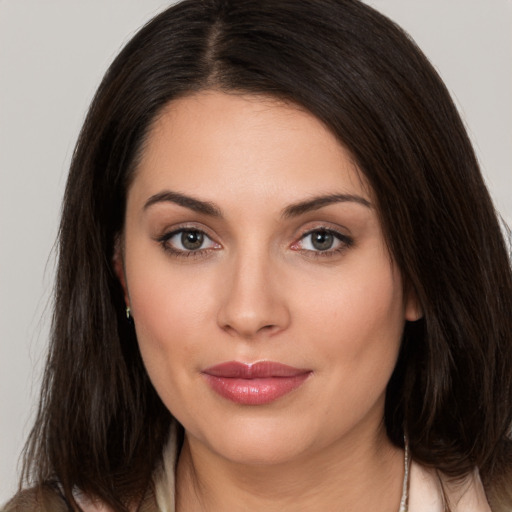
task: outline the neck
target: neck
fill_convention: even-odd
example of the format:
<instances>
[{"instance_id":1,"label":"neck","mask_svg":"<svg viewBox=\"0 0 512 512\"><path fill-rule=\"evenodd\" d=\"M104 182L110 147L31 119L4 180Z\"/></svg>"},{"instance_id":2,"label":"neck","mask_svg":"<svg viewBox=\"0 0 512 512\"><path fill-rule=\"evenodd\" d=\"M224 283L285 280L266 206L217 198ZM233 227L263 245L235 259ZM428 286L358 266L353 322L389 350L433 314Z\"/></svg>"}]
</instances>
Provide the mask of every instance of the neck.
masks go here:
<instances>
[{"instance_id":1,"label":"neck","mask_svg":"<svg viewBox=\"0 0 512 512\"><path fill-rule=\"evenodd\" d=\"M286 462L252 465L234 463L212 452L199 441L187 435L178 463L176 486L176 512L214 512L232 510L281 512L285 511L322 510L361 512L369 510L378 510L384 512L397 512L401 496L403 475L403 451L393 446L382 428L370 435L361 432L350 435L320 452L306 453Z\"/></svg>"}]
</instances>

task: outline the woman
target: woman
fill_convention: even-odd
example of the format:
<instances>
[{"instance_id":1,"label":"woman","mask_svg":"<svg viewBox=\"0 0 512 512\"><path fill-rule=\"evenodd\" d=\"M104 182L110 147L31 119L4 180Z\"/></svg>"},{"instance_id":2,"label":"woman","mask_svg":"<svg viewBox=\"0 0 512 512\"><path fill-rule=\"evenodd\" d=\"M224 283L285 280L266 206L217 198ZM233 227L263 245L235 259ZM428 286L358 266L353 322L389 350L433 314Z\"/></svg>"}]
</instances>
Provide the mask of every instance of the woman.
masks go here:
<instances>
[{"instance_id":1,"label":"woman","mask_svg":"<svg viewBox=\"0 0 512 512\"><path fill-rule=\"evenodd\" d=\"M112 64L93 102L78 142L67 185L61 228L53 335L38 416L27 447L25 475L34 487L16 496L5 510L322 510L499 511L511 509L512 275L503 237L464 128L442 82L425 58L401 30L367 6L355 0L187 0L163 12L137 34Z\"/></svg>"}]
</instances>

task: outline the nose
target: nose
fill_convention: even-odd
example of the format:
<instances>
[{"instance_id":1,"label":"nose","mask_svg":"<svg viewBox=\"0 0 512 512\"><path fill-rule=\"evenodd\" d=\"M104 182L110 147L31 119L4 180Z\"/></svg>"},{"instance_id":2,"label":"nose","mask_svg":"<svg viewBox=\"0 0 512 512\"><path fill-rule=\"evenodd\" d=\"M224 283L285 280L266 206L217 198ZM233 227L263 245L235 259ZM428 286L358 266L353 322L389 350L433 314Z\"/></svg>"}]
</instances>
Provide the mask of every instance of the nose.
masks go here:
<instances>
[{"instance_id":1,"label":"nose","mask_svg":"<svg viewBox=\"0 0 512 512\"><path fill-rule=\"evenodd\" d=\"M222 298L218 312L217 320L219 327L233 336L246 339L254 339L263 335L273 335L289 327L291 317L286 296L286 288L282 282L282 276L279 271L278 265L273 264L268 256L253 254L248 256L239 255L227 271L227 277L223 285Z\"/></svg>"}]
</instances>

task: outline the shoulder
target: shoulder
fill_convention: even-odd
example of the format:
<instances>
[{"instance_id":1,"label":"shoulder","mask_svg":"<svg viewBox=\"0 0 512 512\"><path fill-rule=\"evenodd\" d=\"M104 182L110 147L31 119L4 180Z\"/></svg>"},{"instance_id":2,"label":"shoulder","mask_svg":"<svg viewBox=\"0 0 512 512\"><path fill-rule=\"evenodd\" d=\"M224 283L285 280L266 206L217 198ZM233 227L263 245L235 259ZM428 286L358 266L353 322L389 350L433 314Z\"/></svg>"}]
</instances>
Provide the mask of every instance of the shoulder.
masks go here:
<instances>
[{"instance_id":1,"label":"shoulder","mask_svg":"<svg viewBox=\"0 0 512 512\"><path fill-rule=\"evenodd\" d=\"M48 487L24 490L15 495L12 499L1 508L1 512L68 512L72 510L61 495L55 488Z\"/></svg>"},{"instance_id":2,"label":"shoulder","mask_svg":"<svg viewBox=\"0 0 512 512\"><path fill-rule=\"evenodd\" d=\"M48 487L35 488L24 490L15 495L4 507L0 509L0 512L72 512L74 509L66 500L60 492L57 486L46 486ZM112 510L98 501L94 501L80 493L76 493L74 497L82 512L112 512Z\"/></svg>"},{"instance_id":3,"label":"shoulder","mask_svg":"<svg viewBox=\"0 0 512 512\"><path fill-rule=\"evenodd\" d=\"M10 501L0 508L0 512L72 512L73 508L66 501L56 488L49 487L47 488L35 488L21 491L13 497ZM111 508L102 503L98 500L92 500L80 493L76 493L75 498L82 512L113 512ZM156 508L155 496L152 489L148 489L143 499L138 505L133 507L133 511L142 512L155 512Z\"/></svg>"},{"instance_id":4,"label":"shoulder","mask_svg":"<svg viewBox=\"0 0 512 512\"><path fill-rule=\"evenodd\" d=\"M452 512L492 512L477 470L470 474L462 480L457 482L452 482L444 475L433 469L427 468L417 463L412 460L410 472L409 511L414 512L444 512L446 498Z\"/></svg>"}]
</instances>

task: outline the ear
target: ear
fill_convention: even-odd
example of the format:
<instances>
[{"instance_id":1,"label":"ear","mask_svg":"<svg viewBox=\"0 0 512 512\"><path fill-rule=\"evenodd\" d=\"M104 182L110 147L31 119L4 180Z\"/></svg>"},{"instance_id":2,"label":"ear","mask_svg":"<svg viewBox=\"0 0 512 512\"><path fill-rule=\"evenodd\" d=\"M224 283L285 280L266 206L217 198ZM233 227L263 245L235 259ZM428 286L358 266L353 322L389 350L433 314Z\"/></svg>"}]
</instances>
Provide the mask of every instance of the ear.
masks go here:
<instances>
[{"instance_id":1,"label":"ear","mask_svg":"<svg viewBox=\"0 0 512 512\"><path fill-rule=\"evenodd\" d=\"M405 320L412 322L417 321L423 317L423 310L417 296L417 294L413 287L409 285L406 290L405 297Z\"/></svg>"},{"instance_id":2,"label":"ear","mask_svg":"<svg viewBox=\"0 0 512 512\"><path fill-rule=\"evenodd\" d=\"M124 261L123 241L121 236L117 236L115 241L113 258L112 260L114 272L118 279L121 285L123 290L125 303L128 308L130 303L127 285L126 275Z\"/></svg>"}]
</instances>

